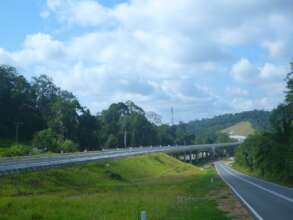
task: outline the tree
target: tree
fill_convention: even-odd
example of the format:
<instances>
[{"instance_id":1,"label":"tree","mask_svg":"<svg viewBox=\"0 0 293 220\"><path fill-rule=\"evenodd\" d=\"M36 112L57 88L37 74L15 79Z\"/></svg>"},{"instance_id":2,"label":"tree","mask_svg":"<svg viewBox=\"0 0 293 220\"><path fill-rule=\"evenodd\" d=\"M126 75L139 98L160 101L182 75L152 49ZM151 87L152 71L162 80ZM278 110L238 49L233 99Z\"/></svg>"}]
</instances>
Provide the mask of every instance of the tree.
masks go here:
<instances>
[{"instance_id":1,"label":"tree","mask_svg":"<svg viewBox=\"0 0 293 220\"><path fill-rule=\"evenodd\" d=\"M42 128L42 120L35 103L35 94L31 86L24 77L18 74L15 68L8 66L0 66L0 130L0 137L4 138L13 139L15 136L16 127L18 126L19 140L30 140L34 132Z\"/></svg>"},{"instance_id":2,"label":"tree","mask_svg":"<svg viewBox=\"0 0 293 220\"><path fill-rule=\"evenodd\" d=\"M162 125L158 127L157 126L158 139L158 143L161 145L167 146L168 145L174 145L175 143L174 137L175 135L171 127L167 125Z\"/></svg>"},{"instance_id":3,"label":"tree","mask_svg":"<svg viewBox=\"0 0 293 220\"><path fill-rule=\"evenodd\" d=\"M101 126L98 119L95 116L91 115L89 110L88 109L84 109L82 113L79 117L78 135L79 143L83 150L85 149L92 150L98 150L100 147L100 142L99 138Z\"/></svg>"},{"instance_id":4,"label":"tree","mask_svg":"<svg viewBox=\"0 0 293 220\"><path fill-rule=\"evenodd\" d=\"M62 143L60 145L60 149L64 152L75 152L79 150L79 146L71 140L67 139Z\"/></svg>"},{"instance_id":5,"label":"tree","mask_svg":"<svg viewBox=\"0 0 293 220\"><path fill-rule=\"evenodd\" d=\"M39 149L41 149L45 151L59 152L60 150L59 142L57 134L53 132L53 130L49 128L38 132L34 135L33 142L33 146Z\"/></svg>"},{"instance_id":6,"label":"tree","mask_svg":"<svg viewBox=\"0 0 293 220\"><path fill-rule=\"evenodd\" d=\"M32 87L36 95L35 100L36 98L36 106L39 111L41 114L44 121L45 126L47 126L47 122L51 114L50 107L57 97L60 96L60 89L53 83L52 79L45 75L41 75L41 76L33 78Z\"/></svg>"},{"instance_id":7,"label":"tree","mask_svg":"<svg viewBox=\"0 0 293 220\"><path fill-rule=\"evenodd\" d=\"M272 127L279 135L285 135L285 136L290 134L292 129L292 125L293 113L290 106L283 104L282 104L277 107L277 108L273 110L271 115L270 120Z\"/></svg>"},{"instance_id":8,"label":"tree","mask_svg":"<svg viewBox=\"0 0 293 220\"><path fill-rule=\"evenodd\" d=\"M77 100L71 93L67 92L62 92L61 95L55 98L50 107L50 115L48 119L48 127L49 127L57 134L58 134L61 139L68 139L77 140L78 131L77 131L79 124L79 119L78 112L81 108Z\"/></svg>"},{"instance_id":9,"label":"tree","mask_svg":"<svg viewBox=\"0 0 293 220\"><path fill-rule=\"evenodd\" d=\"M291 69L286 78L287 82L286 100L286 103L289 104L293 104L293 62L291 62L290 65Z\"/></svg>"},{"instance_id":10,"label":"tree","mask_svg":"<svg viewBox=\"0 0 293 220\"><path fill-rule=\"evenodd\" d=\"M286 98L285 102L272 111L270 118L271 128L270 132L266 132L251 136L237 149L236 156L236 162L240 165L248 168L257 173L260 173L260 175L291 183L293 183L293 111L293 81L292 77L293 71L293 65L291 62L291 73L288 74L287 79L287 85Z\"/></svg>"}]
</instances>

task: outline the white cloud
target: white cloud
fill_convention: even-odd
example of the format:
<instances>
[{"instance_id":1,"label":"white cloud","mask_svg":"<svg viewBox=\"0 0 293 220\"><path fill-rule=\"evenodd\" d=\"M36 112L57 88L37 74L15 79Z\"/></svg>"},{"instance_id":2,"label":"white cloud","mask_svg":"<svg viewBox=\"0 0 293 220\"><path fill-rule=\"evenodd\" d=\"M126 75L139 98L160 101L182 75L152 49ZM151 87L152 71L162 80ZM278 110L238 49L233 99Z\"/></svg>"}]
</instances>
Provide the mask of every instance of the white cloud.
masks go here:
<instances>
[{"instance_id":1,"label":"white cloud","mask_svg":"<svg viewBox=\"0 0 293 220\"><path fill-rule=\"evenodd\" d=\"M231 71L231 75L237 80L244 81L249 81L254 80L257 76L257 68L248 60L244 58L241 58L240 60L235 63L232 67Z\"/></svg>"},{"instance_id":2,"label":"white cloud","mask_svg":"<svg viewBox=\"0 0 293 220\"><path fill-rule=\"evenodd\" d=\"M261 67L260 72L260 78L263 79L272 79L272 80L285 78L287 69L283 66L278 66L270 63L266 63Z\"/></svg>"},{"instance_id":3,"label":"white cloud","mask_svg":"<svg viewBox=\"0 0 293 220\"><path fill-rule=\"evenodd\" d=\"M262 46L266 49L267 49L271 57L277 57L281 56L285 53L286 47L286 45L284 41L278 40L276 41L266 41L262 43Z\"/></svg>"},{"instance_id":4,"label":"white cloud","mask_svg":"<svg viewBox=\"0 0 293 220\"><path fill-rule=\"evenodd\" d=\"M0 62L19 66L27 72L51 74L57 84L76 93L85 105L90 106L93 111L98 111L115 101L132 99L147 109L157 111L167 117L171 104L182 113L182 120L212 115L227 111L235 111L257 107L272 108L272 104L280 100L279 94L282 75L287 57L290 40L293 30L290 24L293 7L289 0L278 1L228 0L223 1L211 0L208 5L205 0L132 0L127 3L117 4L110 8L94 0L47 0L47 5L40 14L45 19L56 19L59 25L56 29L60 29L70 36L64 40L59 39L56 33L37 33L28 35L24 41L23 46L20 50L11 51L0 48ZM257 88L265 100L260 105L256 102L261 98L252 96L250 84ZM231 77L247 88L241 89L233 85ZM268 92L269 88L277 88L274 95ZM257 54L255 59L251 58L250 53ZM276 63L268 59L272 57L276 58ZM252 48L249 53L242 48ZM230 85L230 91L225 90Z\"/></svg>"},{"instance_id":5,"label":"white cloud","mask_svg":"<svg viewBox=\"0 0 293 220\"><path fill-rule=\"evenodd\" d=\"M41 17L47 17L48 13L53 13L57 15L57 19L61 22L64 22L71 26L72 25L91 26L95 26L103 24L107 22L111 21L110 14L110 10L100 4L96 1L92 0L86 0L82 1L78 0L65 0L61 1L57 0L48 0L47 2L48 10L43 11L41 15L46 15Z\"/></svg>"},{"instance_id":6,"label":"white cloud","mask_svg":"<svg viewBox=\"0 0 293 220\"><path fill-rule=\"evenodd\" d=\"M272 81L277 80L280 82L280 80L284 79L287 73L288 73L288 69L287 66L282 65L278 65L271 63L265 63L261 66L259 67L248 60L243 58L242 58L234 64L233 65L230 72L234 79L240 81L248 83L259 83L264 80L268 81Z\"/></svg>"}]
</instances>

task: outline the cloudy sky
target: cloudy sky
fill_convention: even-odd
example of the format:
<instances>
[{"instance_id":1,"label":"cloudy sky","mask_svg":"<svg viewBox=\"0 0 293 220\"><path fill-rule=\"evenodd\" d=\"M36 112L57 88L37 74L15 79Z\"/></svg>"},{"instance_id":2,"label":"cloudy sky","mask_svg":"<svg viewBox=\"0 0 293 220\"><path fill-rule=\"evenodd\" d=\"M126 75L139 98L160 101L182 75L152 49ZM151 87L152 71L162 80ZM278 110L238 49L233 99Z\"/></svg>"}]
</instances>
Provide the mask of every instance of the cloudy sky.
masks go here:
<instances>
[{"instance_id":1,"label":"cloudy sky","mask_svg":"<svg viewBox=\"0 0 293 220\"><path fill-rule=\"evenodd\" d=\"M283 100L285 86L284 79L289 70L289 63L293 55L293 7L292 0L141 0L25 0L3 0L0 4L0 64L9 64L17 67L19 71L29 78L41 74L46 74L52 77L57 85L74 93L80 100L82 104L88 106L93 113L100 111L114 102L132 100L148 111L154 111L162 115L165 122L170 122L170 107L175 107L175 121L183 121L216 115L223 113L257 109L272 109Z\"/></svg>"}]
</instances>

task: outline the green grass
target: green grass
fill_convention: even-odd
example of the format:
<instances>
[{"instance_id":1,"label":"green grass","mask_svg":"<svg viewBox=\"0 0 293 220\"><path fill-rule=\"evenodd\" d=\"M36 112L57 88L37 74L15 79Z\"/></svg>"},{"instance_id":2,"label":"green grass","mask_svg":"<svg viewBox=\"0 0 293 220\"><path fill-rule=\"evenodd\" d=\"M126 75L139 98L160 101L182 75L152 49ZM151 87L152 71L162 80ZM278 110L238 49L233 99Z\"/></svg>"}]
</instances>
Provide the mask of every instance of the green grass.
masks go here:
<instances>
[{"instance_id":1,"label":"green grass","mask_svg":"<svg viewBox=\"0 0 293 220\"><path fill-rule=\"evenodd\" d=\"M240 122L228 128L222 130L223 133L234 135L247 136L254 133L255 131L255 130L250 122L246 121L242 121L244 122Z\"/></svg>"},{"instance_id":2,"label":"green grass","mask_svg":"<svg viewBox=\"0 0 293 220\"><path fill-rule=\"evenodd\" d=\"M229 219L228 214L223 211L219 210L215 195L227 189L211 167L199 168L179 161L165 154L155 154L122 159L101 163L92 163L83 165L45 170L0 177L0 219L17 219L21 220L32 219L76 219L127 220L138 219L138 215L141 210L146 210L150 220L160 220Z\"/></svg>"}]
</instances>

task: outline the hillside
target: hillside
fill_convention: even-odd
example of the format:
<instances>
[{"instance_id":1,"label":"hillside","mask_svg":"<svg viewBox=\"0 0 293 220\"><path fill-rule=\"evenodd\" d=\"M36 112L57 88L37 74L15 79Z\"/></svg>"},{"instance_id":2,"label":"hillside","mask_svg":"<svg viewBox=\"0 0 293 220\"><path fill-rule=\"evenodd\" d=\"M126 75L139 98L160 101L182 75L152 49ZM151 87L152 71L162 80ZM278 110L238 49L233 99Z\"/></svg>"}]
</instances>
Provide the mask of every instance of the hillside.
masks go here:
<instances>
[{"instance_id":1,"label":"hillside","mask_svg":"<svg viewBox=\"0 0 293 220\"><path fill-rule=\"evenodd\" d=\"M254 133L255 131L255 130L252 125L249 121L242 121L244 122L240 122L232 126L222 130L222 132L227 134L229 135L244 136L248 137L247 136Z\"/></svg>"},{"instance_id":2,"label":"hillside","mask_svg":"<svg viewBox=\"0 0 293 220\"><path fill-rule=\"evenodd\" d=\"M70 167L52 169L0 177L0 219L69 219L81 219L122 220L137 219L140 210L146 210L150 219L172 220L211 219L220 219L240 218L246 215L244 211L239 211L240 205L211 167L200 168L179 161L165 154L155 154L122 159L101 163L94 163Z\"/></svg>"},{"instance_id":3,"label":"hillside","mask_svg":"<svg viewBox=\"0 0 293 220\"><path fill-rule=\"evenodd\" d=\"M254 110L255 111L250 111L233 114L226 114L218 116L208 119L196 120L186 123L187 130L190 134L197 133L207 130L212 131L220 131L227 128L232 126L238 123L246 121L246 122L250 122L253 128L257 130L268 130L270 127L269 120L270 112L266 111Z\"/></svg>"}]
</instances>

